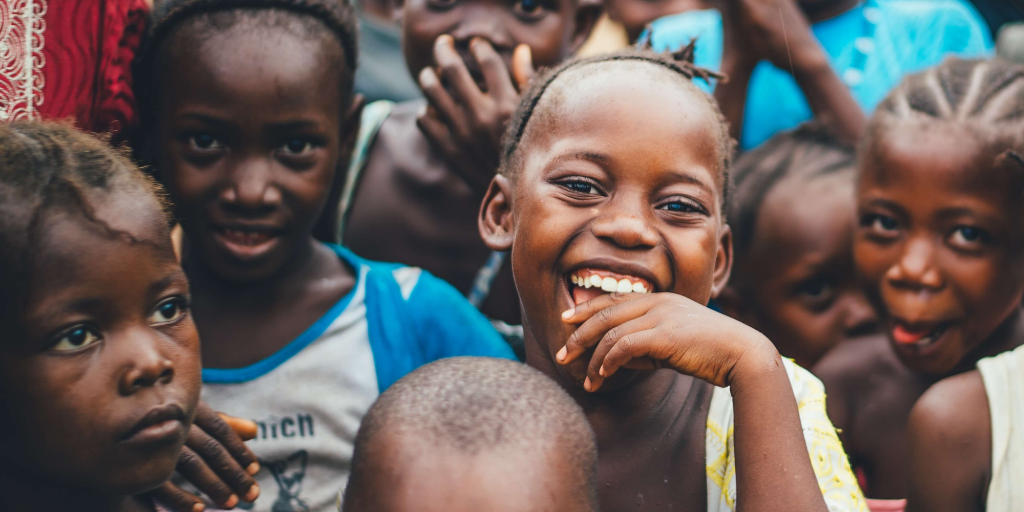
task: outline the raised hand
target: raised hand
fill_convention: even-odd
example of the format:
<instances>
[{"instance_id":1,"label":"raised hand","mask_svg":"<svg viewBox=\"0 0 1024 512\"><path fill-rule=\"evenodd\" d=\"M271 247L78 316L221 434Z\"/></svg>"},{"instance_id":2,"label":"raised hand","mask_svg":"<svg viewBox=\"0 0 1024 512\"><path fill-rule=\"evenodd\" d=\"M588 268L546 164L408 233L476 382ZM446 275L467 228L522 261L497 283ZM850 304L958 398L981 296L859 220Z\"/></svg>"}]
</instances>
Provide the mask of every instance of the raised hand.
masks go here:
<instances>
[{"instance_id":1,"label":"raised hand","mask_svg":"<svg viewBox=\"0 0 1024 512\"><path fill-rule=\"evenodd\" d=\"M419 76L420 85L428 101L428 106L417 120L418 127L459 174L476 190L483 194L497 170L500 159L501 140L508 122L518 105L520 93L534 73L529 46L521 45L515 49L510 70L498 52L485 40L475 37L468 47L479 68L487 91L480 89L455 47L454 39L448 35L442 35L435 42L434 53L437 68L424 68Z\"/></svg>"}]
</instances>

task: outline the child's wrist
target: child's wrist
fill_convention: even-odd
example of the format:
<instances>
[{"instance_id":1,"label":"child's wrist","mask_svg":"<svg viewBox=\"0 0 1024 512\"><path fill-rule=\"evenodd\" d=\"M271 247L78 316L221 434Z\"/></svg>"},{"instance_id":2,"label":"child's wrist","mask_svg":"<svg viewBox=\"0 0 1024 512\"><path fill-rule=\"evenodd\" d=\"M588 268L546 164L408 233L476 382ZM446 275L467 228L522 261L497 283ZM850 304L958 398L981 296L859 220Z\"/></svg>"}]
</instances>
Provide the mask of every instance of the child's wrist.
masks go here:
<instances>
[{"instance_id":1,"label":"child's wrist","mask_svg":"<svg viewBox=\"0 0 1024 512\"><path fill-rule=\"evenodd\" d=\"M747 348L734 364L729 380L730 387L734 389L748 385L756 386L767 376L779 371L786 372L781 356L773 344L762 334L756 333Z\"/></svg>"}]
</instances>

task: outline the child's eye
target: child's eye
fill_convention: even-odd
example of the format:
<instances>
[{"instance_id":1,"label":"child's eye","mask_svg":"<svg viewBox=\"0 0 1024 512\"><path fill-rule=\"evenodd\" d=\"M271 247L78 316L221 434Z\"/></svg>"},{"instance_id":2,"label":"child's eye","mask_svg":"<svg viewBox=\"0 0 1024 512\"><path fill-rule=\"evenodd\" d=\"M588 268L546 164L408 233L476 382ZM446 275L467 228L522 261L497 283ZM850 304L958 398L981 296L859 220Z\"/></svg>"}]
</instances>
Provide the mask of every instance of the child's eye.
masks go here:
<instances>
[{"instance_id":1,"label":"child's eye","mask_svg":"<svg viewBox=\"0 0 1024 512\"><path fill-rule=\"evenodd\" d=\"M194 149L201 151L212 151L221 149L223 146L221 142L210 134L198 134L190 136L188 140L191 147Z\"/></svg>"},{"instance_id":2,"label":"child's eye","mask_svg":"<svg viewBox=\"0 0 1024 512\"><path fill-rule=\"evenodd\" d=\"M550 7L540 0L518 0L513 4L513 9L520 17L531 19L535 19L544 15L545 8Z\"/></svg>"},{"instance_id":3,"label":"child's eye","mask_svg":"<svg viewBox=\"0 0 1024 512\"><path fill-rule=\"evenodd\" d=\"M173 323L181 319L187 310L187 305L184 299L180 298L173 298L165 301L158 305L148 320L153 325Z\"/></svg>"},{"instance_id":4,"label":"child's eye","mask_svg":"<svg viewBox=\"0 0 1024 512\"><path fill-rule=\"evenodd\" d=\"M682 213L695 213L706 214L706 210L699 205L686 201L675 200L658 205L657 209L673 212Z\"/></svg>"},{"instance_id":5,"label":"child's eye","mask_svg":"<svg viewBox=\"0 0 1024 512\"><path fill-rule=\"evenodd\" d=\"M52 345L51 350L66 352L82 349L93 344L101 339L99 334L90 327L83 325L78 325L66 331L60 335L55 344Z\"/></svg>"},{"instance_id":6,"label":"child's eye","mask_svg":"<svg viewBox=\"0 0 1024 512\"><path fill-rule=\"evenodd\" d=\"M313 150L314 146L312 142L306 139L297 138L288 141L280 147L283 153L290 156L304 156Z\"/></svg>"},{"instance_id":7,"label":"child's eye","mask_svg":"<svg viewBox=\"0 0 1024 512\"><path fill-rule=\"evenodd\" d=\"M893 218L889 216L880 214L867 214L862 217L860 222L861 226L870 230L875 233L890 236L894 234L898 227L898 222Z\"/></svg>"},{"instance_id":8,"label":"child's eye","mask_svg":"<svg viewBox=\"0 0 1024 512\"><path fill-rule=\"evenodd\" d=\"M957 226L954 230L950 238L951 243L958 246L962 246L972 248L988 242L990 238L987 232L983 229L971 226Z\"/></svg>"},{"instance_id":9,"label":"child's eye","mask_svg":"<svg viewBox=\"0 0 1024 512\"><path fill-rule=\"evenodd\" d=\"M829 304L834 293L835 288L829 280L823 277L817 276L806 280L800 283L797 288L797 292L801 299L810 305L812 309L822 309Z\"/></svg>"},{"instance_id":10,"label":"child's eye","mask_svg":"<svg viewBox=\"0 0 1024 512\"><path fill-rule=\"evenodd\" d=\"M575 180L569 180L562 183L561 185L571 191L579 194L596 195L601 192L591 182L584 180L577 179Z\"/></svg>"},{"instance_id":11,"label":"child's eye","mask_svg":"<svg viewBox=\"0 0 1024 512\"><path fill-rule=\"evenodd\" d=\"M428 4L432 7L436 8L445 9L453 7L457 2L457 0L429 0Z\"/></svg>"}]
</instances>

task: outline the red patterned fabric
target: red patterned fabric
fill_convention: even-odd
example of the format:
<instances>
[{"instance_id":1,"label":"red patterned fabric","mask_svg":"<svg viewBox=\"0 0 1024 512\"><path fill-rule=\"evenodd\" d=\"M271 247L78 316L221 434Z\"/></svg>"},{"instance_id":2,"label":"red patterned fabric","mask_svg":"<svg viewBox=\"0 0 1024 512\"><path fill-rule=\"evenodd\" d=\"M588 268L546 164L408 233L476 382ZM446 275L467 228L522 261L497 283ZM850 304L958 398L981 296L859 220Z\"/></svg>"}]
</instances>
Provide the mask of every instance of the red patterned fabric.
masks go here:
<instances>
[{"instance_id":1,"label":"red patterned fabric","mask_svg":"<svg viewBox=\"0 0 1024 512\"><path fill-rule=\"evenodd\" d=\"M23 119L72 119L79 128L96 132L112 132L121 136L134 125L138 118L131 86L131 62L140 43L149 9L145 0L0 0L0 121Z\"/></svg>"}]
</instances>

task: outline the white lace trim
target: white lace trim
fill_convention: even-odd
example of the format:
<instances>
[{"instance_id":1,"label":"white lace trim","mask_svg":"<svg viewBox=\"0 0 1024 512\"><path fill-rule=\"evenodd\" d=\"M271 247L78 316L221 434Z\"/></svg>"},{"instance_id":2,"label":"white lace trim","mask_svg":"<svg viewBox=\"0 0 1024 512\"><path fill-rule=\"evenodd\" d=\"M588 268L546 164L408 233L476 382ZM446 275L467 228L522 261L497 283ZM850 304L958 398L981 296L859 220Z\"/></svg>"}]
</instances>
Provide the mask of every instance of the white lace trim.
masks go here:
<instances>
[{"instance_id":1,"label":"white lace trim","mask_svg":"<svg viewBox=\"0 0 1024 512\"><path fill-rule=\"evenodd\" d=\"M47 9L46 0L0 0L0 121L10 121L22 119L35 119L39 117L38 109L43 103L42 91L44 84L43 69L45 60L43 55L45 22L43 18Z\"/></svg>"}]
</instances>

